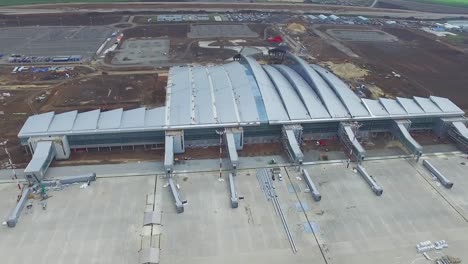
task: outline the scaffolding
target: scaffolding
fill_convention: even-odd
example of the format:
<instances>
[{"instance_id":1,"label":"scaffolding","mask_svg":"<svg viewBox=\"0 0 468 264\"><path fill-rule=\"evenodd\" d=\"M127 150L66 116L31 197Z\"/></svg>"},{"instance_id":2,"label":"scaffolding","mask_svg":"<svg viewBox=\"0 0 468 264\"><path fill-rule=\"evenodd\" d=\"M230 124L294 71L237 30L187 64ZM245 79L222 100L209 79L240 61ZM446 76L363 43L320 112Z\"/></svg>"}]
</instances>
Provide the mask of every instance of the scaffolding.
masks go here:
<instances>
[{"instance_id":1,"label":"scaffolding","mask_svg":"<svg viewBox=\"0 0 468 264\"><path fill-rule=\"evenodd\" d=\"M468 152L468 130L466 126L463 122L457 121L456 122L452 122L448 129L447 133L449 138L458 145L459 148L465 152Z\"/></svg>"},{"instance_id":2,"label":"scaffolding","mask_svg":"<svg viewBox=\"0 0 468 264\"><path fill-rule=\"evenodd\" d=\"M350 123L340 123L338 132L338 136L340 140L343 144L345 148L350 154L350 159L353 158L357 161L359 162L363 160L364 160L366 153L364 149L357 139L356 136L355 131L354 133Z\"/></svg>"},{"instance_id":3,"label":"scaffolding","mask_svg":"<svg viewBox=\"0 0 468 264\"><path fill-rule=\"evenodd\" d=\"M293 162L297 164L302 164L303 162L304 156L300 148L300 146L302 135L302 127L299 125L292 125L288 126L282 126L282 144L288 155Z\"/></svg>"},{"instance_id":4,"label":"scaffolding","mask_svg":"<svg viewBox=\"0 0 468 264\"><path fill-rule=\"evenodd\" d=\"M419 159L419 158L422 154L423 147L412 137L408 130L411 125L411 121L407 120L393 120L392 129L391 131L394 136L399 140L408 151L414 155Z\"/></svg>"}]
</instances>

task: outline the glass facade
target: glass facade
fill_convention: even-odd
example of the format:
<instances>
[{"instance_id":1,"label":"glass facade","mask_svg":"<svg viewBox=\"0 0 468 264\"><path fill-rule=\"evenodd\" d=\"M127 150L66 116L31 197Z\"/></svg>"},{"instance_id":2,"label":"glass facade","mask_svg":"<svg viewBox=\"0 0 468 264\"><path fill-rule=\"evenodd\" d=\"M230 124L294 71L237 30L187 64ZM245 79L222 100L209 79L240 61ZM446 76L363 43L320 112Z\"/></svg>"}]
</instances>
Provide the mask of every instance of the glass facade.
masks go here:
<instances>
[{"instance_id":1,"label":"glass facade","mask_svg":"<svg viewBox=\"0 0 468 264\"><path fill-rule=\"evenodd\" d=\"M71 148L83 147L88 146L92 146L123 145L133 145L154 144L164 142L165 131L145 131L143 132L134 132L112 133L91 134L81 135L69 135L68 140Z\"/></svg>"}]
</instances>

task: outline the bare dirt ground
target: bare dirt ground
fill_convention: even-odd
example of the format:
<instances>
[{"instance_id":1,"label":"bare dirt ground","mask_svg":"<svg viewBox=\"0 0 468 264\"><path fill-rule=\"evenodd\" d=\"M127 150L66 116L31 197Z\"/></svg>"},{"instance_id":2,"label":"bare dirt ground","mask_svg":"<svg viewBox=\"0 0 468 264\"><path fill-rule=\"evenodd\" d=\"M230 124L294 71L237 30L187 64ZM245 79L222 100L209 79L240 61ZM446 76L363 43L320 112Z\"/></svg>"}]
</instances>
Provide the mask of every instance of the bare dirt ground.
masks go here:
<instances>
[{"instance_id":1,"label":"bare dirt ground","mask_svg":"<svg viewBox=\"0 0 468 264\"><path fill-rule=\"evenodd\" d=\"M122 43L127 39L144 38L153 38L168 37L170 40L170 48L168 56L171 63L221 63L235 55L235 51L227 49L209 49L198 47L198 40L190 39L187 38L187 34L190 29L190 24L162 24L156 25L139 26L123 30L124 36ZM265 24L249 24L248 27L259 35L259 38L247 39L243 45L260 46L269 45L268 41L264 41L265 29L269 26ZM217 41L216 44L223 43L228 43L224 41L233 38L206 38L208 39Z\"/></svg>"},{"instance_id":2,"label":"bare dirt ground","mask_svg":"<svg viewBox=\"0 0 468 264\"><path fill-rule=\"evenodd\" d=\"M69 78L64 79L62 75L56 76L52 73L11 73L11 67L0 67L0 132L2 140L9 139L8 148L13 157L14 163L21 167L25 166L30 159L30 155L26 155L17 138L18 133L28 116L35 114L49 111L62 112L77 109L81 111L96 109L134 108L142 106L153 107L164 105L165 99L165 89L167 81L167 76L158 76L158 74L140 74L134 73L111 75L103 75L99 72L92 72L90 68L84 67L76 67ZM77 155L78 160L90 160L89 155ZM0 160L4 161L6 157L4 152L0 149ZM108 156L97 156L93 157L106 160Z\"/></svg>"},{"instance_id":3,"label":"bare dirt ground","mask_svg":"<svg viewBox=\"0 0 468 264\"><path fill-rule=\"evenodd\" d=\"M416 32L410 29L394 28L382 28L382 30L398 38L397 42L363 42L341 41L361 58L348 58L344 60L330 60L336 63L350 62L369 71L363 82L368 84L375 85L382 90L385 96L400 96L404 97L419 96L427 97L433 95L451 98L461 109L468 109L467 93L464 89L468 84L465 71L461 70L468 67L468 55L460 50L439 42L423 33ZM350 29L346 26L323 26L319 28L323 33L326 29L340 27ZM347 79L353 86L361 81ZM400 75L400 77L396 77L393 73ZM350 28L359 28L357 25Z\"/></svg>"},{"instance_id":4,"label":"bare dirt ground","mask_svg":"<svg viewBox=\"0 0 468 264\"><path fill-rule=\"evenodd\" d=\"M115 164L128 162L149 161L162 160L164 156L164 149L152 149L148 147L146 148L142 146L135 146L135 148L129 147L119 148L121 147L114 147L111 149L106 148L102 148L98 151L97 149L89 149L88 152L84 151L78 151L72 153L71 159L63 161L54 161L51 166L58 166L81 165L90 165L103 163L108 164Z\"/></svg>"},{"instance_id":5,"label":"bare dirt ground","mask_svg":"<svg viewBox=\"0 0 468 264\"><path fill-rule=\"evenodd\" d=\"M166 77L158 78L157 74L142 74L138 75L104 75L88 77L68 82L58 86L53 91L53 96L41 110L44 111L56 109L64 110L97 108L106 109L114 109L118 107L131 108L142 106L146 106L150 107L163 105L165 101L165 88L167 81Z\"/></svg>"}]
</instances>

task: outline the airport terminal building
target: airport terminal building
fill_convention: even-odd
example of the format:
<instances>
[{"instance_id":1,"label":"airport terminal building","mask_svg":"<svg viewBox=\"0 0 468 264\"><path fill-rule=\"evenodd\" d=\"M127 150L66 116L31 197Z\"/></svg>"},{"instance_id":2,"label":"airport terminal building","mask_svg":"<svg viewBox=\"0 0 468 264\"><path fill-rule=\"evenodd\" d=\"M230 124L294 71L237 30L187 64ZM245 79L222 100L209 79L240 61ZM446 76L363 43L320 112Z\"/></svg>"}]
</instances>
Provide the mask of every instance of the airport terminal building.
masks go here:
<instances>
[{"instance_id":1,"label":"airport terminal building","mask_svg":"<svg viewBox=\"0 0 468 264\"><path fill-rule=\"evenodd\" d=\"M448 99L434 96L427 98L421 97L371 100L358 97L343 81L323 67L309 64L293 54L286 53L280 64L262 65L252 57L240 56L234 62L210 67L172 67L169 72L165 106L151 109L141 108L129 110L118 109L107 111L94 110L80 113L74 111L58 114L50 112L29 117L18 135L23 145L35 155L24 174L37 174L46 167L43 162L49 162L51 154L57 159L67 159L74 149L145 145L164 147L166 152L165 165L168 172L172 171L174 153L183 153L186 148L203 146L218 145L221 134L227 147L233 166L237 167L237 152L246 144L281 141L292 162L302 164L301 142L305 139L318 139L338 137L344 146L352 151L354 160L365 159L365 150L360 144L356 137L364 137L374 132L391 132L413 155L421 155L423 149L411 136L410 131L431 130L440 136L450 138L464 150L468 149L468 131L463 111Z\"/></svg>"}]
</instances>

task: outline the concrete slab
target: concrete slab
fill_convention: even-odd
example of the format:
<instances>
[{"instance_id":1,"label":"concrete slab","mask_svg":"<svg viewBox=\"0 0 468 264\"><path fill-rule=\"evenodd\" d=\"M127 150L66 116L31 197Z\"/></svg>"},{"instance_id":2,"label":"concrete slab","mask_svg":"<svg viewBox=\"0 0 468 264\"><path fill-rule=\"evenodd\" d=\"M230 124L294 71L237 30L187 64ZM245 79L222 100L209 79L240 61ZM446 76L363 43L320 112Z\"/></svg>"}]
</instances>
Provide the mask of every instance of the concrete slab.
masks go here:
<instances>
[{"instance_id":1,"label":"concrete slab","mask_svg":"<svg viewBox=\"0 0 468 264\"><path fill-rule=\"evenodd\" d=\"M468 160L466 155L440 155L440 156L425 158L447 178L454 183L452 189L446 189L423 167L421 163L417 165L418 170L428 181L434 189L442 195L449 201L451 205L467 219L468 219L468 197L467 193L468 187Z\"/></svg>"},{"instance_id":2,"label":"concrete slab","mask_svg":"<svg viewBox=\"0 0 468 264\"><path fill-rule=\"evenodd\" d=\"M8 228L4 225L0 229L0 254L2 258L1 262L6 264L39 263L137 263L141 241L142 220L146 202L146 194L154 189L155 176L147 177L125 178L99 179L86 189L80 189L78 185L67 187L60 191L51 191L49 195L47 210L42 210L38 201L34 200L32 209L28 214L24 212L15 228ZM6 215L16 202L16 191L13 185L3 183L0 187L0 210Z\"/></svg>"},{"instance_id":3,"label":"concrete slab","mask_svg":"<svg viewBox=\"0 0 468 264\"><path fill-rule=\"evenodd\" d=\"M231 209L230 204L228 185L226 181L218 181L217 173L191 174L180 174L178 181L187 198L188 203L183 214L176 213L169 190L164 189L163 204L163 222L164 230L161 239L161 263L268 263L325 263L321 259L319 250L311 234L305 232L302 224L305 220L303 214L297 212L295 208L296 199L294 194L288 194L286 181L281 182L275 181L280 202L299 251L297 254L293 254L280 219L276 214L272 205L266 198L259 186L254 170L238 172L237 181L239 194L246 198L239 203L239 208Z\"/></svg>"},{"instance_id":4,"label":"concrete slab","mask_svg":"<svg viewBox=\"0 0 468 264\"><path fill-rule=\"evenodd\" d=\"M466 260L468 256L468 195L465 191L468 186L466 174L466 155L443 154L426 157L455 183L451 191L438 185L421 165L410 159L388 159L364 161L363 166L385 190L383 196L375 196L365 182L352 170L354 163L348 168L344 162L303 166L314 180L322 195L321 202L315 202L306 189L306 183L298 177L300 173L296 167L281 168L282 180L273 181L279 202L298 250L294 255L280 219L260 187L254 169L239 170L237 177L238 194L245 197L236 209L231 209L227 173L223 173L224 181L218 181L218 172L212 167L209 172L195 172L176 171L175 178L188 201L183 214L176 214L173 199L164 179L158 176L156 185L154 176L100 178L86 189L79 189L79 184L53 193L44 212L36 201L31 212L22 215L16 228L0 227L0 254L4 263L136 263L141 246L160 247L160 263L201 263L205 264L218 263L325 263L324 258L331 264L418 263L424 257L416 252L415 245L424 240L447 240L449 248L428 254L433 258L446 254ZM0 184L0 208L5 217L15 204L17 192L15 184ZM146 206L157 211L162 211L162 224L143 231L142 220ZM147 205L147 198L155 189L154 204ZM244 158L252 164L266 164L262 160ZM195 170L211 163L192 163ZM183 169L191 170L189 161Z\"/></svg>"},{"instance_id":5,"label":"concrete slab","mask_svg":"<svg viewBox=\"0 0 468 264\"><path fill-rule=\"evenodd\" d=\"M444 252L464 259L468 257L466 250L459 250L464 247L468 247L468 222L448 204L445 198L440 195L420 176L418 172L408 161L400 159L393 160L368 161L363 163L367 170L385 190L384 194L378 197L374 195L368 186L352 168L346 169L345 164L307 166L307 170L317 181L323 197L320 203L313 203L310 194L299 193L300 200L306 201L313 207L307 213L309 220L317 224L319 230L318 239L331 263L410 263L423 255L416 254L415 246L418 242L428 240L433 241L443 239L451 241L451 245ZM295 180L294 173L290 172L290 178Z\"/></svg>"},{"instance_id":6,"label":"concrete slab","mask_svg":"<svg viewBox=\"0 0 468 264\"><path fill-rule=\"evenodd\" d=\"M116 54L112 61L113 64L123 65L126 64L149 64L158 63L168 60L169 48L170 40L167 38L149 38L147 39L131 39L124 41L124 42L120 49L116 51Z\"/></svg>"}]
</instances>

